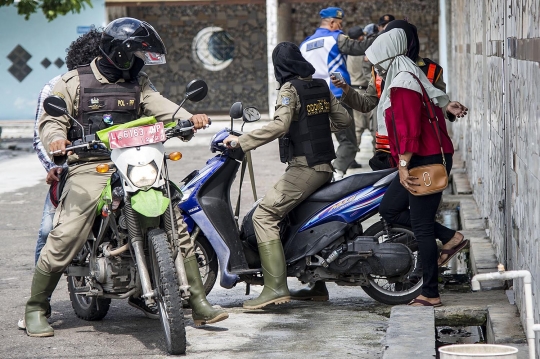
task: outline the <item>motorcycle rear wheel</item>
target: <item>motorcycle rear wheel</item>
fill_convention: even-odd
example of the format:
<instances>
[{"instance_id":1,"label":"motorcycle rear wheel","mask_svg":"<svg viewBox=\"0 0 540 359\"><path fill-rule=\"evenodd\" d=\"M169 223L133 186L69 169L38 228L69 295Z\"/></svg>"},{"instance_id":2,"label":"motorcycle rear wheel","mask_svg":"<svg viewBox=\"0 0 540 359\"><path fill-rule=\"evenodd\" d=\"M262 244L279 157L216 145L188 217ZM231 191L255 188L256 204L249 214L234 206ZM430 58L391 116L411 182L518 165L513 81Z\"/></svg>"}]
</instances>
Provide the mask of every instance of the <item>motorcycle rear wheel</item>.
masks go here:
<instances>
[{"instance_id":1,"label":"motorcycle rear wheel","mask_svg":"<svg viewBox=\"0 0 540 359\"><path fill-rule=\"evenodd\" d=\"M75 287L85 287L87 279L86 277L80 277L68 276L67 281L68 289L71 303L75 313L78 318L89 321L97 321L103 319L107 314L110 307L111 299L105 298L87 296L75 293Z\"/></svg>"},{"instance_id":2,"label":"motorcycle rear wheel","mask_svg":"<svg viewBox=\"0 0 540 359\"><path fill-rule=\"evenodd\" d=\"M168 354L174 355L185 354L186 350L186 334L182 301L180 294L177 275L172 255L172 251L165 232L160 229L155 229L148 232L148 243L150 262L150 270L156 295L155 299L159 307L160 319L165 335L165 340Z\"/></svg>"},{"instance_id":3,"label":"motorcycle rear wheel","mask_svg":"<svg viewBox=\"0 0 540 359\"><path fill-rule=\"evenodd\" d=\"M365 236L372 236L377 238L380 243L390 241L406 245L413 253L415 262L414 268L404 282L390 283L385 277L373 276L369 277L370 286L362 286L363 290L372 298L384 304L395 305L406 304L420 295L422 288L423 280L420 272L416 269L419 264L417 260L418 252L418 247L412 229L397 225L390 226L390 239L386 235L383 222L379 221L367 229L364 233ZM405 237L392 238L394 234L401 234L406 234Z\"/></svg>"}]
</instances>

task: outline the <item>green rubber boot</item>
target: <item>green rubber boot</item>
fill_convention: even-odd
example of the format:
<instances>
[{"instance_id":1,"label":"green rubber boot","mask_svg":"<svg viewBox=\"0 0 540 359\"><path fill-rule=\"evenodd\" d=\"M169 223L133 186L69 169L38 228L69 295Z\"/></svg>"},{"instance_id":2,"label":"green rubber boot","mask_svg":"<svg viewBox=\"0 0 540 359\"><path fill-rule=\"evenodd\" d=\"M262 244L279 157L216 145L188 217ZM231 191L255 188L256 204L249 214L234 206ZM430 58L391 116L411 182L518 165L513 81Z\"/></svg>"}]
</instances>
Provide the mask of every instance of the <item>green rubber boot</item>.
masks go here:
<instances>
[{"instance_id":1,"label":"green rubber boot","mask_svg":"<svg viewBox=\"0 0 540 359\"><path fill-rule=\"evenodd\" d=\"M225 310L213 308L207 300L197 260L194 255L184 259L184 263L187 277L190 288L189 304L192 309L192 317L196 326L215 323L226 319L230 316Z\"/></svg>"},{"instance_id":2,"label":"green rubber boot","mask_svg":"<svg viewBox=\"0 0 540 359\"><path fill-rule=\"evenodd\" d=\"M46 317L46 313L50 305L48 299L52 294L62 275L62 273L47 273L36 267L33 278L31 289L31 295L26 305L25 314L25 323L27 335L34 337L45 337L54 336L54 330L49 324Z\"/></svg>"},{"instance_id":3,"label":"green rubber boot","mask_svg":"<svg viewBox=\"0 0 540 359\"><path fill-rule=\"evenodd\" d=\"M243 303L243 308L252 310L262 308L270 304L282 304L290 301L290 294L287 285L287 276L285 258L282 245L280 240L272 240L267 242L259 243L258 247L263 271L264 287L259 297L252 300L248 300Z\"/></svg>"},{"instance_id":4,"label":"green rubber boot","mask_svg":"<svg viewBox=\"0 0 540 359\"><path fill-rule=\"evenodd\" d=\"M329 294L326 285L324 281L317 281L308 285L308 286L298 290L290 290L291 299L296 300L302 300L309 301L307 300L318 301L329 301Z\"/></svg>"}]
</instances>

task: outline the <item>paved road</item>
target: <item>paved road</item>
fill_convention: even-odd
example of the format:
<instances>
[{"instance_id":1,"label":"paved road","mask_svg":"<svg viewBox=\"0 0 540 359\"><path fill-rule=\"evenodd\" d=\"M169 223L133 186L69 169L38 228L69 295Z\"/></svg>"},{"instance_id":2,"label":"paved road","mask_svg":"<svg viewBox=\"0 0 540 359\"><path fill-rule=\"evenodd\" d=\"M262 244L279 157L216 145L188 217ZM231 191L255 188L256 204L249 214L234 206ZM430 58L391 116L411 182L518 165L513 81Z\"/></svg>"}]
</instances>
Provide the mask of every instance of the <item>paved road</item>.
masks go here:
<instances>
[{"instance_id":1,"label":"paved road","mask_svg":"<svg viewBox=\"0 0 540 359\"><path fill-rule=\"evenodd\" d=\"M16 328L17 320L22 317L28 296L33 269L33 253L41 216L42 204L47 188L43 182L44 172L32 154L22 154L11 160L1 162L0 185L0 307L4 309L0 319L0 358L52 357L59 358L112 356L125 358L140 357L165 357L160 322L148 319L122 301L114 301L106 318L98 322L86 322L77 318L73 312L67 291L65 279L61 280L52 300L53 313L50 321L55 329L55 338L30 338ZM377 303L365 295L360 288L330 285L331 299L328 303L308 303L294 302L253 312L244 311L241 306L244 299L255 297L263 287L253 286L249 298L244 295L246 285L241 284L229 291L217 286L209 296L210 301L227 309L230 313L229 319L214 326L195 328L187 309L188 356L194 358L270 358L335 357L376 358L381 357L389 307ZM169 147L179 146L185 157L171 166L171 177L177 181L194 169L200 168L209 156L208 145L210 137L207 132L187 146L178 141ZM253 152L259 197L286 168L278 160L277 147L275 142ZM247 186L242 201L244 214L254 201ZM289 279L289 286L293 288L301 285L294 279ZM232 198L238 193L235 182Z\"/></svg>"}]
</instances>

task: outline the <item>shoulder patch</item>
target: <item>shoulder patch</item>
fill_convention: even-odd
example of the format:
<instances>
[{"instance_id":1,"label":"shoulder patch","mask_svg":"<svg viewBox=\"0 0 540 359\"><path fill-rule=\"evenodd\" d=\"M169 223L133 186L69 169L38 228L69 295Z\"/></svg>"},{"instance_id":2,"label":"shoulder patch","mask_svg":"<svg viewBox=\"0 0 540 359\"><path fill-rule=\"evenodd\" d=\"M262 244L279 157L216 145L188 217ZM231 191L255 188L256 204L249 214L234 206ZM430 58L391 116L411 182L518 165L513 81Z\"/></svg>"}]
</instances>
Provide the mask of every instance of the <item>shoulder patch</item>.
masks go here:
<instances>
[{"instance_id":1,"label":"shoulder patch","mask_svg":"<svg viewBox=\"0 0 540 359\"><path fill-rule=\"evenodd\" d=\"M57 96L63 99L65 99L65 97L63 93L57 92L53 92L53 95Z\"/></svg>"},{"instance_id":2,"label":"shoulder patch","mask_svg":"<svg viewBox=\"0 0 540 359\"><path fill-rule=\"evenodd\" d=\"M281 102L282 105L289 105L290 103L290 97L282 97Z\"/></svg>"}]
</instances>

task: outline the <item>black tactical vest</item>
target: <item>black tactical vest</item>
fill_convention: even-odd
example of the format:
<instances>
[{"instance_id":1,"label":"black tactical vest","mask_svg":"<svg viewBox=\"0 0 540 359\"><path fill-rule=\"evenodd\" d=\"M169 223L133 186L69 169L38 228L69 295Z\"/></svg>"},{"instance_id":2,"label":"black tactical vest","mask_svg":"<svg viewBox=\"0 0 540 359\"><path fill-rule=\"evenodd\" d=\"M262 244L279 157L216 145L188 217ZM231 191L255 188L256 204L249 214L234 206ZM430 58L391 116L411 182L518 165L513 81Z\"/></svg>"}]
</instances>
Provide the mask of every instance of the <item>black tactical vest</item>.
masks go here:
<instances>
[{"instance_id":1,"label":"black tactical vest","mask_svg":"<svg viewBox=\"0 0 540 359\"><path fill-rule=\"evenodd\" d=\"M78 116L77 120L84 126L85 131L85 135L93 134L100 130L111 126L125 123L137 119L140 99L140 87L137 80L133 82L124 82L107 84L103 84L98 81L92 71L90 65L77 68L80 81L80 86ZM71 141L81 138L82 134L78 125L72 125L67 137Z\"/></svg>"},{"instance_id":2,"label":"black tactical vest","mask_svg":"<svg viewBox=\"0 0 540 359\"><path fill-rule=\"evenodd\" d=\"M311 81L306 81L295 79L290 81L298 93L300 100L300 110L297 121L292 121L289 131L289 135L293 156L305 156L310 167L320 164L330 163L336 156L332 139L329 114L331 106L330 94L330 90L325 80L319 79L314 79Z\"/></svg>"}]
</instances>

